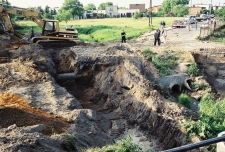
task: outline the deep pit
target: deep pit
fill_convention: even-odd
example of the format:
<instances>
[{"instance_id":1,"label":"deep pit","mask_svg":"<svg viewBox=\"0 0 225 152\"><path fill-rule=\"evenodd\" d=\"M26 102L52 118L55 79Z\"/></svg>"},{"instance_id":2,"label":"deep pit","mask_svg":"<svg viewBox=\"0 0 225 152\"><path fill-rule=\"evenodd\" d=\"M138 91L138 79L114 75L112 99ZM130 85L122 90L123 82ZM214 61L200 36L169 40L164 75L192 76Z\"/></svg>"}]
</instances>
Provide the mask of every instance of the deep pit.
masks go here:
<instances>
[{"instance_id":1,"label":"deep pit","mask_svg":"<svg viewBox=\"0 0 225 152\"><path fill-rule=\"evenodd\" d=\"M5 93L9 92L13 95L17 95L25 101L22 105L28 105L33 111L24 110L15 105L12 107L1 107L0 111L4 117L6 114L11 122L7 122L6 118L3 119L5 124L0 124L3 129L11 125L15 124L19 127L25 127L38 124L43 124L47 130L44 133L48 135L55 133L59 134L64 132L78 137L77 146L78 150L82 151L89 147L100 147L113 143L130 132L135 138L136 143L141 144L146 143L153 151L157 151L177 147L187 143L185 134L180 127L180 122L184 121L186 117L192 116L192 119L197 120L198 114L176 103L167 101L165 94L160 88L156 80L159 78L158 71L150 61L146 61L140 50L128 44L122 46L115 44L87 44L68 48L44 49L38 45L34 45L23 46L16 50L9 50L4 57L4 61L0 65L1 70L0 79L1 88L0 91ZM183 77L179 84L172 87L173 92L185 91ZM42 138L50 138L53 143L56 139L52 137L44 137ZM40 113L34 113L35 109ZM6 144L11 144L9 140ZM20 116L19 122L16 122Z\"/></svg>"},{"instance_id":2,"label":"deep pit","mask_svg":"<svg viewBox=\"0 0 225 152\"><path fill-rule=\"evenodd\" d=\"M56 73L60 74L65 73L75 73L77 79L70 79L61 81L57 81L59 85L63 87L76 98L84 109L90 109L96 112L97 116L96 120L94 120L100 130L104 132L106 135L115 140L126 134L126 131L136 129L145 134L147 138L144 140L150 143L152 150L157 151L172 148L185 144L185 135L179 127L177 121L182 119L182 116L193 115L193 119L197 119L198 115L183 107L179 107L174 103L166 102L164 98L160 95L157 85L154 79L154 71L157 71L150 63L145 61L140 51L136 50L128 45L120 47L113 45L102 51L100 55L90 54L85 54L82 47L78 47L74 48L72 53L66 50L58 51L58 54L54 53L53 61L59 61L56 64ZM172 88L177 92L181 89L179 85ZM90 53L91 48L86 48L86 52ZM73 63L72 68L70 63Z\"/></svg>"}]
</instances>

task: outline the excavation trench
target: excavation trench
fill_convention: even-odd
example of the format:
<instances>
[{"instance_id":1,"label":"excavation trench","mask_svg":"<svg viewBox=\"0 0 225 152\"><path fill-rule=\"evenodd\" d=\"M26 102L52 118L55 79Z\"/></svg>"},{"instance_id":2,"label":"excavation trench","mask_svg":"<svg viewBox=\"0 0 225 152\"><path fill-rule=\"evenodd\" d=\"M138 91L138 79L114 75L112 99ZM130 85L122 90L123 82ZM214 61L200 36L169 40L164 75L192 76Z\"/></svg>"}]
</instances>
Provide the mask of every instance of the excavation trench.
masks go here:
<instances>
[{"instance_id":1,"label":"excavation trench","mask_svg":"<svg viewBox=\"0 0 225 152\"><path fill-rule=\"evenodd\" d=\"M167 102L159 93L155 84L151 66L142 57L137 54L133 56L130 55L130 48L121 48L113 46L113 47L107 49L106 55L96 56L87 56L83 54L79 54L79 48L73 52L67 51L58 51L58 54L54 54L53 59L55 61L57 72L57 83L61 86L66 88L68 92L72 94L80 103L84 109L91 109L97 114L97 118L94 120L101 131L111 138L115 140L126 134L130 131L137 130L140 132L136 137L143 133L144 133L143 138L139 139L148 143L153 150L157 151L176 147L185 144L185 135L179 127L178 120L182 120L182 115L187 116L193 115L188 109L179 107L174 103ZM108 51L113 52L116 50L127 53L127 57L115 55L107 55ZM176 85L172 88L175 90L180 89ZM196 120L196 114L192 117Z\"/></svg>"},{"instance_id":2,"label":"excavation trench","mask_svg":"<svg viewBox=\"0 0 225 152\"><path fill-rule=\"evenodd\" d=\"M225 96L225 89L224 91L225 85L225 79L224 81L225 75L225 64L224 66L225 60L225 51L223 50L213 48L209 48L206 50L197 52L193 52L192 54L194 58L196 63L197 63L198 67L204 74L208 83L212 86L213 90L219 97L224 98Z\"/></svg>"}]
</instances>

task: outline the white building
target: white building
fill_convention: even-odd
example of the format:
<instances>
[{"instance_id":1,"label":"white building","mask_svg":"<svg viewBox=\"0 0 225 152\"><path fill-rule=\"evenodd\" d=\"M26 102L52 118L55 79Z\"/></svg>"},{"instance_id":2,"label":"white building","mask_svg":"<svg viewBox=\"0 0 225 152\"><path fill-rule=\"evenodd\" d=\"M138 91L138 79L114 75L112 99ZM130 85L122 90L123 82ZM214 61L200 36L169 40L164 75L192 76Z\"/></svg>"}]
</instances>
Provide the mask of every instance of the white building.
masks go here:
<instances>
[{"instance_id":1,"label":"white building","mask_svg":"<svg viewBox=\"0 0 225 152\"><path fill-rule=\"evenodd\" d=\"M208 10L209 10L213 7L212 6L211 4L193 4L193 7L199 7L204 8Z\"/></svg>"},{"instance_id":2,"label":"white building","mask_svg":"<svg viewBox=\"0 0 225 152\"><path fill-rule=\"evenodd\" d=\"M106 14L106 11L104 10L84 10L83 17L84 19L89 18L98 18L96 17L100 14Z\"/></svg>"},{"instance_id":3,"label":"white building","mask_svg":"<svg viewBox=\"0 0 225 152\"><path fill-rule=\"evenodd\" d=\"M118 16L121 17L132 17L133 16L135 12L139 12L139 9L129 9L123 10L119 9L118 12Z\"/></svg>"},{"instance_id":4,"label":"white building","mask_svg":"<svg viewBox=\"0 0 225 152\"><path fill-rule=\"evenodd\" d=\"M114 5L110 6L106 6L105 9L106 15L110 16L108 17L113 17L118 16L118 6L117 5Z\"/></svg>"},{"instance_id":5,"label":"white building","mask_svg":"<svg viewBox=\"0 0 225 152\"><path fill-rule=\"evenodd\" d=\"M99 16L106 17L104 16L111 17L131 17L133 16L135 12L140 12L140 10L138 9L118 9L118 6L116 5L112 5L114 6L106 6L105 10L84 10L83 17L82 17L83 19L92 18L102 18Z\"/></svg>"}]
</instances>

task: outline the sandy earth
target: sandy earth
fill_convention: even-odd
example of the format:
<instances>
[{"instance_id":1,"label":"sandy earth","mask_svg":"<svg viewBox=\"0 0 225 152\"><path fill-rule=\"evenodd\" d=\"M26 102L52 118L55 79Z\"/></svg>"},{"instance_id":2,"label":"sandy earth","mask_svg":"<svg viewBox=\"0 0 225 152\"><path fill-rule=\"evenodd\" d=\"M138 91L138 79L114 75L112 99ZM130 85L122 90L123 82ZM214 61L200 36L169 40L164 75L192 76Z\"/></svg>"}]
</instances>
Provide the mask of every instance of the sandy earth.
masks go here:
<instances>
[{"instance_id":1,"label":"sandy earth","mask_svg":"<svg viewBox=\"0 0 225 152\"><path fill-rule=\"evenodd\" d=\"M179 128L179 123L184 121L184 117L192 115L194 120L198 118L198 114L175 103L168 102L163 96L155 83L155 79L159 77L158 72L151 62L147 62L142 55L140 50L149 46L154 51L162 51L166 49L173 50L182 50L191 51L199 53L199 48L204 47L224 47L223 44L203 42L199 42L194 39L199 35L199 30L192 28L190 32L183 28L171 29L168 28L168 34L167 43L160 46L153 46L153 38L152 33L147 33L134 40L129 41L121 46L119 42L99 44L93 43L84 43L78 46L66 48L45 49L39 45L34 44L30 45L17 45L9 41L8 37L1 37L0 66L0 136L0 151L77 151L57 135L64 133L77 137L76 146L78 151L84 151L88 147L102 146L113 143L124 135L130 134L134 142L139 144L145 151L150 148L154 151L175 147L186 143L185 139L185 135ZM216 72L213 67L206 69L206 73L217 78L215 81L221 82L224 67L220 66ZM63 73L74 73L78 77L74 80L57 81L57 75ZM200 56L197 61L201 62L207 68L209 63L204 57ZM198 92L192 96L202 95L205 92ZM199 81L205 81L201 78L194 78ZM223 62L220 57L217 60ZM196 54L193 58L197 59Z\"/></svg>"}]
</instances>

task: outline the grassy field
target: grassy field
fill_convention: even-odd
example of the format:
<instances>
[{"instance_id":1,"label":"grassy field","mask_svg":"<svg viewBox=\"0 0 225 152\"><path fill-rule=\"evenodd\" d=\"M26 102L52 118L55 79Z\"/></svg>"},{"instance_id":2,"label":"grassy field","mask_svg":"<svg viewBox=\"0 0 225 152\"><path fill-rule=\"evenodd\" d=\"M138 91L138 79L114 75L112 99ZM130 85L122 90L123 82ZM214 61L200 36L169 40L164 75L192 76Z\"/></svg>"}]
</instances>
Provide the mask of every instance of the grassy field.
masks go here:
<instances>
[{"instance_id":1,"label":"grassy field","mask_svg":"<svg viewBox=\"0 0 225 152\"><path fill-rule=\"evenodd\" d=\"M72 20L66 23L67 22L60 22L60 28L63 28L72 26L78 30L79 35L79 39L83 41L96 42L104 42L120 40L121 38L120 33L123 28L125 30L127 39L131 39L136 38L141 35L152 30L159 28L159 24L163 19L166 23L166 27L172 26L171 25L173 20L178 19L174 17L156 17L152 19L153 23L153 24L150 28L149 25L149 19L147 18L141 18L136 20L132 18L116 18L96 19L74 20ZM34 31L37 32L41 32L41 30L34 22L30 21L17 21L16 23L23 27L18 31L24 34L30 33L29 32L32 26L34 26Z\"/></svg>"}]
</instances>

